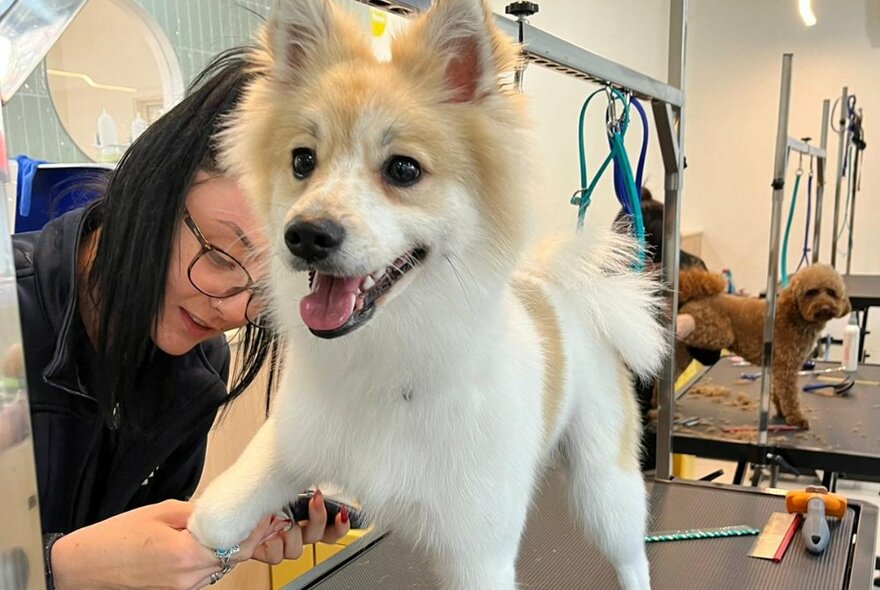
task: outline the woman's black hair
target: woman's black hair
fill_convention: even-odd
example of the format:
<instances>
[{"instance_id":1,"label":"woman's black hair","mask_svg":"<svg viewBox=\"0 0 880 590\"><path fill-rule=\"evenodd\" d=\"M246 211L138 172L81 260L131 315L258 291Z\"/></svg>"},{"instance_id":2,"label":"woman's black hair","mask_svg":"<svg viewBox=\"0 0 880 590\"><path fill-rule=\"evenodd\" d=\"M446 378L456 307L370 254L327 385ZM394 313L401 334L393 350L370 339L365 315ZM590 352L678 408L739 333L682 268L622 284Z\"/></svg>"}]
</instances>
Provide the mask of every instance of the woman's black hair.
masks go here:
<instances>
[{"instance_id":1,"label":"woman's black hair","mask_svg":"<svg viewBox=\"0 0 880 590\"><path fill-rule=\"evenodd\" d=\"M654 263L659 263L662 258L663 224L663 204L653 199L652 192L643 186L640 196L640 203L645 233L645 238L648 259ZM626 234L630 231L631 223L630 217L622 208L615 217L614 226L616 230Z\"/></svg>"},{"instance_id":2,"label":"woman's black hair","mask_svg":"<svg viewBox=\"0 0 880 590\"><path fill-rule=\"evenodd\" d=\"M648 252L648 258L652 263L661 264L663 259L664 211L664 204L654 199L649 189L643 187L640 196L641 210L645 232L645 240ZM681 249L680 254L680 269L697 267L707 270L704 262L699 258ZM630 219L624 210L620 210L616 216L614 225L619 231L628 232L630 227Z\"/></svg>"},{"instance_id":3,"label":"woman's black hair","mask_svg":"<svg viewBox=\"0 0 880 590\"><path fill-rule=\"evenodd\" d=\"M139 400L137 383L155 347L151 338L164 303L167 272L186 197L198 170L218 171L216 136L258 72L252 64L250 48L240 47L226 51L215 58L194 81L184 99L144 131L125 153L109 180L103 197L90 212L90 226L100 226L100 236L88 278L88 293L94 298L98 311L96 347L106 375L109 394L98 401L107 424L116 425L120 421L133 430L141 426L148 406L164 400ZM271 330L244 327L229 393L224 403L232 401L253 382L267 358L275 359L276 339Z\"/></svg>"}]
</instances>

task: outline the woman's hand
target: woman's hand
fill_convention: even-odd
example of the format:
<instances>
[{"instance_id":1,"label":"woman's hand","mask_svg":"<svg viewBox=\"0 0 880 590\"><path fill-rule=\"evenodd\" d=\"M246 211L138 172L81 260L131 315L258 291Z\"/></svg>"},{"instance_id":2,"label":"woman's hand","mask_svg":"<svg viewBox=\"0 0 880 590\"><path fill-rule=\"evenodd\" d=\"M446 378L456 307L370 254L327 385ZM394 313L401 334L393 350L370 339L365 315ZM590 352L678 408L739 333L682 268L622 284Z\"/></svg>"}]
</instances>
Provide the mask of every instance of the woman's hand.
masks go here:
<instances>
[{"instance_id":1,"label":"woman's hand","mask_svg":"<svg viewBox=\"0 0 880 590\"><path fill-rule=\"evenodd\" d=\"M127 512L76 531L59 539L53 546L51 558L56 590L127 590L131 589L190 590L210 585L212 575L220 572L220 563L211 550L201 545L185 527L194 505L186 502L167 501ZM240 544L240 551L232 556L230 562L234 564L253 557L269 562L279 557L298 557L302 552L302 543L323 536L332 542L344 534L348 527L340 514L334 526L318 535L319 522L310 521L285 532L288 522L267 517L262 520L247 539ZM310 504L310 517L320 521L322 532L326 514L322 501L319 508Z\"/></svg>"},{"instance_id":2,"label":"woman's hand","mask_svg":"<svg viewBox=\"0 0 880 590\"><path fill-rule=\"evenodd\" d=\"M309 502L309 520L299 525L290 527L287 521L273 519L269 524L270 532L253 551L252 558L270 564L278 564L284 559L296 559L302 555L304 545L322 541L326 543L334 543L346 534L349 529L348 513L344 510L337 515L335 523L328 527L327 516L322 494L319 489ZM279 522L284 528L278 529Z\"/></svg>"}]
</instances>

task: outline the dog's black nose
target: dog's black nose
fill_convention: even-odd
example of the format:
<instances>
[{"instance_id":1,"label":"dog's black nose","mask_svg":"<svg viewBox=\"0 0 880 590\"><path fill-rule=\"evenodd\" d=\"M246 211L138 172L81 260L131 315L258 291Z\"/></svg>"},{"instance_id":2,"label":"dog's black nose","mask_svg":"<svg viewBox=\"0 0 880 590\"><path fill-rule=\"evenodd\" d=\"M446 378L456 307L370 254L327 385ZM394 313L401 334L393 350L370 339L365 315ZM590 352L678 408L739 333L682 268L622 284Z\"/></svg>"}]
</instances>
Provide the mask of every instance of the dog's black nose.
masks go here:
<instances>
[{"instance_id":1,"label":"dog's black nose","mask_svg":"<svg viewBox=\"0 0 880 590\"><path fill-rule=\"evenodd\" d=\"M340 224L328 219L323 219L312 221L293 221L286 226L284 236L286 245L290 252L308 262L315 262L326 258L340 247L345 237L345 230Z\"/></svg>"}]
</instances>

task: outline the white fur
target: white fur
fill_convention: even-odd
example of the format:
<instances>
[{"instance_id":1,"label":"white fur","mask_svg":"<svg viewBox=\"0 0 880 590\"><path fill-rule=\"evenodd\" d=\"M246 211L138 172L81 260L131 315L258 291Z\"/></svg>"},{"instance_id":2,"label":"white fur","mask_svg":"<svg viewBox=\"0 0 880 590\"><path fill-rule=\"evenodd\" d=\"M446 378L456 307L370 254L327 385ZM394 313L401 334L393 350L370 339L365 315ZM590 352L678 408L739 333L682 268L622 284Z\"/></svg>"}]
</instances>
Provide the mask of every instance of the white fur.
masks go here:
<instances>
[{"instance_id":1,"label":"white fur","mask_svg":"<svg viewBox=\"0 0 880 590\"><path fill-rule=\"evenodd\" d=\"M480 320L471 310L455 279L447 275L431 281L426 268L400 299L392 317L390 309L359 331L340 340L324 341L307 334L294 314L289 317L290 357L272 416L236 464L211 485L201 499L190 528L209 546L228 546L243 539L261 516L277 509L295 493L316 482L330 481L358 498L380 525L390 525L434 556L446 589L514 589L513 566L531 495L551 449L564 445L574 509L590 535L618 569L624 589L649 589L643 541L646 511L643 484L638 470L627 471L616 465L624 418L623 395L613 369L619 354L642 373L654 369L663 357L662 334L651 316L655 307L650 282L617 266L612 275L590 262L595 254L610 255L608 248L620 240L607 238L593 243L574 242L553 257L562 263L550 271L560 282L543 285L556 304L564 326L568 379L553 437L548 446L542 444L541 382L542 358L532 321L508 288L494 294L499 308ZM564 278L572 258L582 261L575 280ZM522 268L524 276L545 275L548 266ZM404 392L412 392L412 401L404 401Z\"/></svg>"},{"instance_id":2,"label":"white fur","mask_svg":"<svg viewBox=\"0 0 880 590\"><path fill-rule=\"evenodd\" d=\"M643 541L646 513L644 486L634 457L621 457L622 448L638 449L639 428L630 379L621 379L617 368L623 361L638 376L655 374L665 354L663 332L655 320L658 304L652 280L631 270L632 240L597 230L545 244L518 265L487 216L493 215L459 179L428 178L424 189L441 210L395 205L364 181L375 166L358 147L373 140L354 134L349 153L326 163L325 173L303 188L280 176L274 182L265 222L276 252L272 262L272 293L277 321L288 341L286 367L271 416L239 460L206 489L189 524L191 531L209 547L227 547L246 538L260 518L284 505L294 494L318 482L330 482L358 500L379 526L389 526L429 554L445 590L513 590L516 586L514 566L529 503L543 468L557 449L568 472L573 513L615 567L625 590L648 590L650 583ZM365 326L336 340L321 340L310 334L294 309L308 288L305 273L293 273L283 239L284 223L302 214L334 216L345 225L347 237L340 263L353 274L371 272L414 246L429 245L429 256ZM550 300L560 321L565 357L565 385L549 438L545 438L542 408L544 361L538 328L510 284L513 278L536 285ZM438 10L436 31L474 0L448 0ZM520 197L526 170L510 166L510 187L498 204ZM231 147L229 159L247 180L255 174ZM310 0L306 19L327 25L315 12L324 3ZM230 129L230 137L248 133L246 124ZM486 71L480 84L489 90L493 72ZM486 43L477 47L482 58L491 54ZM491 94L482 98L485 104L505 99ZM348 190L351 197L340 201L337 192Z\"/></svg>"}]
</instances>

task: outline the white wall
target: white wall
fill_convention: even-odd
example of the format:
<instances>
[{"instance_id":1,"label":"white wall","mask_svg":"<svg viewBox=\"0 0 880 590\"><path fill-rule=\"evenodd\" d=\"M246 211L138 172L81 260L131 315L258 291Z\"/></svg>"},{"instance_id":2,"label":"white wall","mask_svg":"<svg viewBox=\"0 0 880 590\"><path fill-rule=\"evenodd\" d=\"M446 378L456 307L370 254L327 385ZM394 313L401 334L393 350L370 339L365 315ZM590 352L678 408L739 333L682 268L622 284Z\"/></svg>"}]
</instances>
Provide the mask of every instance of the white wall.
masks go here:
<instances>
[{"instance_id":1,"label":"white wall","mask_svg":"<svg viewBox=\"0 0 880 590\"><path fill-rule=\"evenodd\" d=\"M704 255L711 268L731 267L737 285L755 293L766 286L771 202L771 189L782 55L786 51L795 54L789 135L819 138L822 99L839 97L842 86L847 84L865 110L864 126L868 148L864 151L862 189L858 196L852 269L857 273L880 273L880 218L876 214L880 188L880 99L880 2L876 0L812 0L819 24L809 29L803 25L792 2L757 0L692 0L690 13L686 97L687 103L686 150L689 166L685 181L684 225L703 230ZM835 171L837 167L837 138L829 134L830 170L825 194L820 261L830 262ZM790 270L797 265L804 235L806 179L804 175L793 226L788 262ZM787 216L797 159L790 162L784 212ZM846 258L838 254L838 269L845 268ZM880 330L879 322L871 327L877 340ZM879 344L867 338L869 352ZM840 245L845 252L845 235Z\"/></svg>"},{"instance_id":2,"label":"white wall","mask_svg":"<svg viewBox=\"0 0 880 590\"><path fill-rule=\"evenodd\" d=\"M685 184L686 202L684 213L688 223L701 228L710 264L732 268L737 283L755 293L766 284L771 189L782 53L794 53L790 130L792 136L812 136L818 144L822 99L839 97L842 85L848 85L865 109L865 132L869 146L864 155L864 173L856 218L853 272L879 272L880 221L874 213L880 182L876 172L880 166L880 150L870 139L880 137L880 46L872 48L866 26L866 2L879 5L876 0L812 0L819 22L812 28L805 27L796 13L794 2L755 0L695 0L691 6L688 58L686 142L689 166ZM826 188L820 261L829 261L837 147L837 135L829 135L830 174ZM797 265L804 234L804 203L806 180L804 175L790 244L789 269ZM790 163L786 191L785 214L790 199L797 159ZM873 26L880 27L880 17L871 14ZM846 261L838 255L838 268Z\"/></svg>"}]
</instances>

